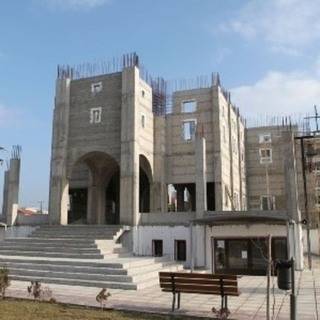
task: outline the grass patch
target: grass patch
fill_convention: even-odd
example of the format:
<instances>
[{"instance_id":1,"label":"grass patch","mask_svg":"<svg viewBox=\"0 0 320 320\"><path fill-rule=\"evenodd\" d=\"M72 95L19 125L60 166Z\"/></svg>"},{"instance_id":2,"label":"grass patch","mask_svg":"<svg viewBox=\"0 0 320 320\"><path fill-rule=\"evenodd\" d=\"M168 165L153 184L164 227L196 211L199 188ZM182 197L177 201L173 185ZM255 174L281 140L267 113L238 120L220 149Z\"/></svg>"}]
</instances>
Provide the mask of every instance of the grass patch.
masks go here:
<instances>
[{"instance_id":1,"label":"grass patch","mask_svg":"<svg viewBox=\"0 0 320 320\"><path fill-rule=\"evenodd\" d=\"M109 310L104 311L95 309L66 305L24 300L19 300L8 299L4 300L0 300L0 319L7 320L83 320L142 320L153 319L157 320L180 319L195 319L188 317L176 317L161 315L148 314L133 312L125 312Z\"/></svg>"}]
</instances>

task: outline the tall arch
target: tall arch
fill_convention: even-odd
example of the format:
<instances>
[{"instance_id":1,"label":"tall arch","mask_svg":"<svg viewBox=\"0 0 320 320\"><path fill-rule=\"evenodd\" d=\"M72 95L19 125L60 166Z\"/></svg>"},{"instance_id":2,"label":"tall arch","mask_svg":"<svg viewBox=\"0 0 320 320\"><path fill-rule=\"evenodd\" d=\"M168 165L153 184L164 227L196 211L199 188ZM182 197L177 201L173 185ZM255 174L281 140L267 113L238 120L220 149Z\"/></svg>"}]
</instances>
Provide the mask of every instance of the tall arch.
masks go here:
<instances>
[{"instance_id":1,"label":"tall arch","mask_svg":"<svg viewBox=\"0 0 320 320\"><path fill-rule=\"evenodd\" d=\"M151 186L153 182L152 174L152 170L149 162L147 158L143 155L139 155L139 212L143 213L146 212L150 212L151 208Z\"/></svg>"},{"instance_id":2,"label":"tall arch","mask_svg":"<svg viewBox=\"0 0 320 320\"><path fill-rule=\"evenodd\" d=\"M119 218L120 179L119 166L116 160L106 153L100 152L91 152L86 154L76 161L73 166L69 181L69 201L70 203L68 215L68 223L109 224L119 224Z\"/></svg>"}]
</instances>

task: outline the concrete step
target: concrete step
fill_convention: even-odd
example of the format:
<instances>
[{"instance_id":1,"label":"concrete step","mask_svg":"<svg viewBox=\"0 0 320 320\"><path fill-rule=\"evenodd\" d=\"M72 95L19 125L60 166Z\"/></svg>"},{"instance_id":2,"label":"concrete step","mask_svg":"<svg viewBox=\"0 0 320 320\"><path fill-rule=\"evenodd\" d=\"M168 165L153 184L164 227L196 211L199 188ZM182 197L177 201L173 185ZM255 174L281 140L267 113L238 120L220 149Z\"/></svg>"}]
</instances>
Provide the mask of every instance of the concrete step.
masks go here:
<instances>
[{"instance_id":1,"label":"concrete step","mask_svg":"<svg viewBox=\"0 0 320 320\"><path fill-rule=\"evenodd\" d=\"M133 277L138 276L141 274L143 274L151 272L158 272L158 271L163 269L164 268L169 268L173 266L174 267L178 265L180 269L183 269L183 266L180 264L178 264L174 261L162 261L164 262L151 263L147 264L143 266L143 265L132 267L127 268L127 274Z\"/></svg>"},{"instance_id":2,"label":"concrete step","mask_svg":"<svg viewBox=\"0 0 320 320\"><path fill-rule=\"evenodd\" d=\"M94 254L84 253L86 254L79 253L57 252L26 251L22 251L10 250L0 249L0 255L7 256L14 256L43 257L52 257L61 258L82 259L103 259L103 255L99 254L101 253Z\"/></svg>"},{"instance_id":3,"label":"concrete step","mask_svg":"<svg viewBox=\"0 0 320 320\"><path fill-rule=\"evenodd\" d=\"M11 280L22 281L29 281L27 282L35 281L39 281L43 284L51 284L49 283L57 284L61 284L75 286L81 286L101 288L115 289L130 290L135 290L137 289L137 285L133 283L106 282L104 281L93 281L73 279L54 278L46 277L42 277L20 276L16 276L12 275L12 276L8 275Z\"/></svg>"},{"instance_id":4,"label":"concrete step","mask_svg":"<svg viewBox=\"0 0 320 320\"><path fill-rule=\"evenodd\" d=\"M89 239L91 240L85 239L84 240L78 239L58 239L50 238L32 237L33 238L27 237L29 238L6 238L3 242L10 243L15 243L24 242L29 244L38 243L55 243L59 245L77 244L80 245L91 244L95 244L95 239Z\"/></svg>"},{"instance_id":5,"label":"concrete step","mask_svg":"<svg viewBox=\"0 0 320 320\"><path fill-rule=\"evenodd\" d=\"M43 239L48 240L46 239L59 240L57 239L66 240L82 240L86 241L99 240L101 239L102 240L114 239L115 236L110 235L96 235L98 236L92 235L61 235L50 234L46 235L36 235L29 238L32 239Z\"/></svg>"},{"instance_id":6,"label":"concrete step","mask_svg":"<svg viewBox=\"0 0 320 320\"><path fill-rule=\"evenodd\" d=\"M79 248L79 249L83 248L90 249L88 248L97 249L97 245L94 242L82 243L79 244L77 241L69 243L70 242L54 241L30 241L28 242L21 240L13 242L10 242L6 240L0 242L0 248L4 248L9 247L13 248L26 246L30 248L44 247L59 248L63 246L65 248Z\"/></svg>"},{"instance_id":7,"label":"concrete step","mask_svg":"<svg viewBox=\"0 0 320 320\"><path fill-rule=\"evenodd\" d=\"M1 266L5 266L9 268L10 271L14 269L25 270L36 270L54 272L60 272L79 273L109 275L128 275L128 271L119 267L102 267L104 268L99 267L87 266L89 267L83 266L61 265L54 264L50 264L44 265L46 264L23 263L10 262L6 262L1 264Z\"/></svg>"},{"instance_id":8,"label":"concrete step","mask_svg":"<svg viewBox=\"0 0 320 320\"><path fill-rule=\"evenodd\" d=\"M76 235L83 235L88 234L92 235L107 234L115 234L120 230L87 230L89 231L83 230L73 230L75 231L59 230L56 231L52 230L43 230L39 229L32 232L31 235L38 234L57 234Z\"/></svg>"},{"instance_id":9,"label":"concrete step","mask_svg":"<svg viewBox=\"0 0 320 320\"><path fill-rule=\"evenodd\" d=\"M15 276L21 276L39 278L56 278L67 279L86 280L100 282L100 281L105 282L117 282L132 283L132 277L125 275L113 275L109 274L109 275L100 274L72 272L56 271L48 271L28 269L22 270L23 269L10 268L10 275Z\"/></svg>"},{"instance_id":10,"label":"concrete step","mask_svg":"<svg viewBox=\"0 0 320 320\"><path fill-rule=\"evenodd\" d=\"M10 245L6 246L2 245L0 247L0 255L2 251L2 250L11 251L27 252L31 251L43 253L42 252L73 253L76 254L101 254L100 250L96 248L73 247L44 246L39 246L13 245L15 246Z\"/></svg>"},{"instance_id":11,"label":"concrete step","mask_svg":"<svg viewBox=\"0 0 320 320\"><path fill-rule=\"evenodd\" d=\"M3 257L0 256L0 264L6 263L18 263L22 264L25 263L29 263L43 265L54 265L67 266L90 267L101 268L102 270L106 268L123 268L123 263L116 261L108 262L104 260L98 259L97 261L73 260L63 259L65 260L60 260L52 258L53 259L49 258L45 260L40 258L41 259L33 259L21 257L17 258L13 258Z\"/></svg>"},{"instance_id":12,"label":"concrete step","mask_svg":"<svg viewBox=\"0 0 320 320\"><path fill-rule=\"evenodd\" d=\"M77 224L79 225L67 225L65 226L61 225L57 225L47 226L49 225L40 226L37 230L83 230L118 230L122 228L124 226L120 225L95 225L85 224L81 225Z\"/></svg>"}]
</instances>

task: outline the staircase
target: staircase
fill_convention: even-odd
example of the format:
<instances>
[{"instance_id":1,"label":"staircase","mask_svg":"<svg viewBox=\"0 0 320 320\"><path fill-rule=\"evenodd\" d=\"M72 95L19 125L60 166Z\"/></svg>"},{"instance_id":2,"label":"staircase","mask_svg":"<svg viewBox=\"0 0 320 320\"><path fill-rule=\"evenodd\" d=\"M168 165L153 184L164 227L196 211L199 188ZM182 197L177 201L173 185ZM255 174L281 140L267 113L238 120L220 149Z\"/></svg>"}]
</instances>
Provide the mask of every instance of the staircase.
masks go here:
<instances>
[{"instance_id":1,"label":"staircase","mask_svg":"<svg viewBox=\"0 0 320 320\"><path fill-rule=\"evenodd\" d=\"M165 257L158 258L150 257L135 257L129 252L117 241L124 231L120 226L114 226L70 225L68 226L44 226L37 229L27 238L13 238L0 241L0 266L8 266L11 280L30 281L40 281L44 283L50 283L116 289L127 289L135 290L158 284L158 274L159 270L174 271L181 270L182 266L171 261Z\"/></svg>"}]
</instances>

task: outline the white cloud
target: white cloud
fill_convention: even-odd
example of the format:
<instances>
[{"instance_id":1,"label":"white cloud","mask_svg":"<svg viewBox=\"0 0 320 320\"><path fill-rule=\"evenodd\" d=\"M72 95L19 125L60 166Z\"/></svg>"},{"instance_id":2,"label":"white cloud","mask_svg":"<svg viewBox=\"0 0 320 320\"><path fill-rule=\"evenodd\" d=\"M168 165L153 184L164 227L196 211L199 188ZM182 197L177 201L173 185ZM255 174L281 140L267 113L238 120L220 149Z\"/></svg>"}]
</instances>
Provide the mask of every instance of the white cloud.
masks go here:
<instances>
[{"instance_id":1,"label":"white cloud","mask_svg":"<svg viewBox=\"0 0 320 320\"><path fill-rule=\"evenodd\" d=\"M269 71L264 77L253 84L234 88L231 90L232 96L232 101L239 107L242 114L247 117L253 119L257 119L258 115L267 115L271 116L282 115L304 115L313 110L313 105L320 103L320 78L312 75L300 72L294 72L288 73L273 71Z\"/></svg>"},{"instance_id":2,"label":"white cloud","mask_svg":"<svg viewBox=\"0 0 320 320\"><path fill-rule=\"evenodd\" d=\"M271 50L284 53L295 54L307 46L320 39L320 4L318 0L250 0L240 11L237 15L225 24L221 26L221 30L237 33L247 39L261 39L268 43Z\"/></svg>"},{"instance_id":3,"label":"white cloud","mask_svg":"<svg viewBox=\"0 0 320 320\"><path fill-rule=\"evenodd\" d=\"M91 9L102 6L110 2L110 0L41 0L45 3L44 4L54 9L71 10L76 10Z\"/></svg>"}]
</instances>

